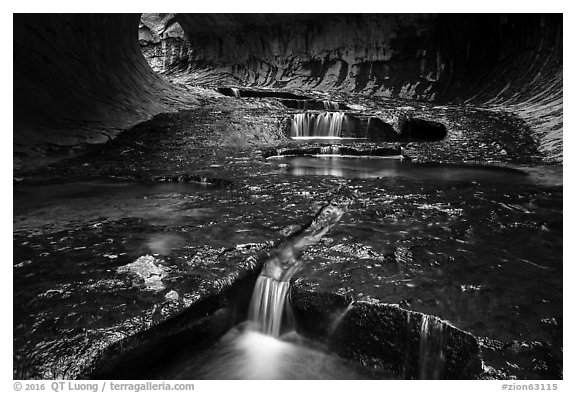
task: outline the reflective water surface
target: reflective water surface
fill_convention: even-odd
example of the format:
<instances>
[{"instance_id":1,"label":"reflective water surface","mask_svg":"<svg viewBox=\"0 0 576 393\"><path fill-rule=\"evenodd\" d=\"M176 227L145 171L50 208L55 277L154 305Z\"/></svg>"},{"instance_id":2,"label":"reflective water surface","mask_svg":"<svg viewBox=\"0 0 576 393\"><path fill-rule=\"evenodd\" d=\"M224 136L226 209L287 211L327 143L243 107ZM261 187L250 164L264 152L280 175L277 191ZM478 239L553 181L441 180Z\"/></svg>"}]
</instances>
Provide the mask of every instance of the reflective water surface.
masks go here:
<instances>
[{"instance_id":1,"label":"reflective water surface","mask_svg":"<svg viewBox=\"0 0 576 393\"><path fill-rule=\"evenodd\" d=\"M228 257L257 249L305 225L339 190L348 190L354 201L339 222L301 254L297 276L315 284L318 291L342 293L357 299L373 299L437 316L482 339L484 362L519 378L556 378L562 361L562 222L562 168L542 166L504 167L471 165L419 164L392 159L335 157L277 157L266 160L267 165L245 159L251 177L234 179L237 186L227 190L191 184L90 181L39 186L18 185L14 189L14 256L15 316L24 349L52 333L60 320L49 313L61 313L63 329L77 328L77 341L83 346L86 331L101 332L104 325L112 337L125 320L156 312L158 303L170 298L183 308L233 274L242 258ZM339 358L332 357L293 334L275 339L241 327L232 330L211 348L175 360L170 371L160 377L200 379L251 378L321 379L382 378ZM118 274L118 269L150 254L157 256L156 263L170 267L160 280L166 288L157 294L140 287L140 279ZM42 322L31 333L24 318L39 318ZM123 301L137 291L138 302ZM109 310L103 319L100 305Z\"/></svg>"},{"instance_id":2,"label":"reflective water surface","mask_svg":"<svg viewBox=\"0 0 576 393\"><path fill-rule=\"evenodd\" d=\"M308 175L324 175L354 178L372 178L383 177L387 178L400 177L416 180L435 181L477 181L527 183L537 183L551 185L562 185L562 168L552 167L544 167L517 169L512 167L499 166L431 163L414 163L396 158L391 158L366 156L360 157L332 155L318 155L316 156L273 156L268 159L275 162L282 166L282 172L293 175L303 176Z\"/></svg>"}]
</instances>

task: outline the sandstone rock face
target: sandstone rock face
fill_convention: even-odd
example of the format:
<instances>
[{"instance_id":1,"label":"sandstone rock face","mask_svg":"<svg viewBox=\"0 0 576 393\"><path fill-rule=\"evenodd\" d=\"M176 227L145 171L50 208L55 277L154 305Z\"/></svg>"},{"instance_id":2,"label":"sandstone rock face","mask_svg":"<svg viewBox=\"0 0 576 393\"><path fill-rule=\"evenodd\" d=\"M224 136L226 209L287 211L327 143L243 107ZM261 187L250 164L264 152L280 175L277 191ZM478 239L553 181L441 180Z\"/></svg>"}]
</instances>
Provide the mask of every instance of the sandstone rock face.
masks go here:
<instances>
[{"instance_id":1,"label":"sandstone rock face","mask_svg":"<svg viewBox=\"0 0 576 393\"><path fill-rule=\"evenodd\" d=\"M99 14L20 14L14 16L14 151L31 154L39 145L69 145L104 142L125 129L160 112L170 111L194 100L183 93L175 94L176 89L152 71L142 55L137 36L139 15Z\"/></svg>"},{"instance_id":2,"label":"sandstone rock face","mask_svg":"<svg viewBox=\"0 0 576 393\"><path fill-rule=\"evenodd\" d=\"M138 34L140 44L145 57L154 71L160 73L179 68L186 68L188 64L188 57L189 45L184 36L184 32L180 25L173 20L173 14L143 14L139 25Z\"/></svg>"},{"instance_id":3,"label":"sandstone rock face","mask_svg":"<svg viewBox=\"0 0 576 393\"><path fill-rule=\"evenodd\" d=\"M561 80L561 63L562 21L556 16L446 15L442 16L421 14L321 15L302 19L277 15L262 20L253 15L212 16L211 29L204 25L206 15L176 15L191 44L191 66L195 69L210 67L232 73L238 81L248 85L303 88L322 90L336 89L407 98L434 100L458 99L480 102L520 102L536 93L535 87L546 82ZM546 83L554 92L558 87L557 83Z\"/></svg>"},{"instance_id":4,"label":"sandstone rock face","mask_svg":"<svg viewBox=\"0 0 576 393\"><path fill-rule=\"evenodd\" d=\"M271 15L267 18L256 15L187 15L176 15L190 42L190 50L182 56L189 62L188 72L196 82L212 82L216 79L244 85L327 91L344 91L410 99L473 104L514 112L526 121L541 141L541 149L555 161L562 160L562 18L558 15L426 15L422 14L398 15L381 14L361 15L319 15L300 18L295 16Z\"/></svg>"},{"instance_id":5,"label":"sandstone rock face","mask_svg":"<svg viewBox=\"0 0 576 393\"><path fill-rule=\"evenodd\" d=\"M323 293L315 290L303 280L299 280L291 287L291 299L299 330L303 334L324 341L330 349L347 358L353 358L366 365L379 369L387 370L408 379L418 378L425 379L431 378L462 379L475 378L480 372L479 346L475 337L445 322L433 317L403 309L397 305L363 301L355 302L345 296L332 293ZM433 341L440 345L426 345ZM428 321L434 321L430 326Z\"/></svg>"},{"instance_id":6,"label":"sandstone rock face","mask_svg":"<svg viewBox=\"0 0 576 393\"><path fill-rule=\"evenodd\" d=\"M31 154L40 146L68 146L103 142L140 121L157 113L193 106L202 95L180 89L154 73L143 57L139 42L147 42L146 54L157 62L154 68L167 72L173 70L186 71L187 80L193 84L230 84L289 89L356 92L361 94L479 105L518 114L532 129L549 161L561 162L562 155L562 17L558 15L459 15L389 14L351 15L205 14L163 15L139 21L140 15L55 15L16 15L14 35L14 81L15 151Z\"/></svg>"},{"instance_id":7,"label":"sandstone rock face","mask_svg":"<svg viewBox=\"0 0 576 393\"><path fill-rule=\"evenodd\" d=\"M323 342L340 355L403 377L466 378L479 377L478 348L492 377L562 378L562 167L540 166L543 160L562 161L562 20L560 16L358 15L146 15L67 15L16 15L14 21L14 149L17 156L112 140L60 163L29 169L14 168L14 375L16 379L118 376L142 377L143 363L151 369L173 357L172 349L184 342L190 347L211 342L245 317L252 287L264 260L278 255L294 267L292 255L279 253L278 244L308 230L324 239L307 248L291 294L300 333ZM301 172L273 156L294 154L400 156L424 170L403 181L400 169L385 176L386 165L364 178L346 171ZM295 118L341 119L340 136L366 139L342 146L289 140ZM339 226L323 237L327 224L316 213L346 189L355 199ZM453 184L437 182L436 163L452 171L469 170ZM471 163L525 166L527 173L488 166L484 172ZM427 368L433 358L440 359L443 367ZM499 252L486 259L487 245ZM498 299L498 308L483 299Z\"/></svg>"}]
</instances>

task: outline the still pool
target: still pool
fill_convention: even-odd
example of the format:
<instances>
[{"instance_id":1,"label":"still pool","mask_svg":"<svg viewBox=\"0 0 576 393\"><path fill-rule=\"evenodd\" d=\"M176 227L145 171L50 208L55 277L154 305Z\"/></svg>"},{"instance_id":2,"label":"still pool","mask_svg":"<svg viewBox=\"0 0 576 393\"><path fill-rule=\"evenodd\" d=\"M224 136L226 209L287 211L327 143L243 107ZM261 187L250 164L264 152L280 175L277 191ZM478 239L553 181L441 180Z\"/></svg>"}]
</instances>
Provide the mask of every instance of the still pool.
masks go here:
<instances>
[{"instance_id":1,"label":"still pool","mask_svg":"<svg viewBox=\"0 0 576 393\"><path fill-rule=\"evenodd\" d=\"M313 175L320 175L337 176L351 178L402 178L434 182L456 181L501 182L520 184L530 183L534 184L557 185L562 185L562 168L550 166L526 167L466 164L430 163L415 163L394 157L390 158L374 156L362 156L317 155L313 156L273 156L268 159L278 164L282 169L283 173L300 176Z\"/></svg>"}]
</instances>

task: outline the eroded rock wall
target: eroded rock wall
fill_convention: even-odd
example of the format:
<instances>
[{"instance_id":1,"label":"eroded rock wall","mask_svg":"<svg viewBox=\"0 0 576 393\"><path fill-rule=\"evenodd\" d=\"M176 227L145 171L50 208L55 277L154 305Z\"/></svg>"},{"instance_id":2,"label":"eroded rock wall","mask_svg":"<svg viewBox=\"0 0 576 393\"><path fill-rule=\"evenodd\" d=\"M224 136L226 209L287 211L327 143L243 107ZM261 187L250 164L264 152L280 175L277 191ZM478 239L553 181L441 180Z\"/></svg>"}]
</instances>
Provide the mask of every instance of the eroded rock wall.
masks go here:
<instances>
[{"instance_id":1,"label":"eroded rock wall","mask_svg":"<svg viewBox=\"0 0 576 393\"><path fill-rule=\"evenodd\" d=\"M160 73L181 69L187 69L189 61L188 57L189 49L189 45L184 35L184 32L180 25L173 20L173 14L143 14L139 24L138 35L143 54L154 71Z\"/></svg>"},{"instance_id":2,"label":"eroded rock wall","mask_svg":"<svg viewBox=\"0 0 576 393\"><path fill-rule=\"evenodd\" d=\"M51 145L71 145L106 141L122 130L157 113L167 111L182 105L186 100L181 96L176 95L174 87L153 72L144 58L138 42L138 27L140 15L136 14L15 14L14 19L14 151L28 154Z\"/></svg>"},{"instance_id":3,"label":"eroded rock wall","mask_svg":"<svg viewBox=\"0 0 576 393\"><path fill-rule=\"evenodd\" d=\"M274 88L345 92L481 106L512 112L520 116L533 131L541 150L550 161L561 162L562 156L562 15L496 15L358 14L350 15L328 14L185 14L172 17L181 25L190 46L182 44L182 37L170 35L171 17L166 20L164 36L183 45L150 48L167 73L173 68L186 71L190 84L232 84ZM102 14L19 14L14 16L14 149L16 153L44 152L47 146L67 146L103 142L129 127L157 113L193 105L198 95L187 94L154 73L143 57L139 42L140 15ZM157 33L149 31L150 40Z\"/></svg>"},{"instance_id":4,"label":"eroded rock wall","mask_svg":"<svg viewBox=\"0 0 576 393\"><path fill-rule=\"evenodd\" d=\"M442 103L463 103L513 112L521 117L534 131L544 153L553 161L562 161L562 16L533 14L511 15L403 14L337 15L269 15L267 19L257 15L199 15L187 14L174 16L182 26L190 42L190 50L183 55L189 63L188 72L193 83L227 83L260 87L329 91L342 91L407 99L426 100Z\"/></svg>"}]
</instances>

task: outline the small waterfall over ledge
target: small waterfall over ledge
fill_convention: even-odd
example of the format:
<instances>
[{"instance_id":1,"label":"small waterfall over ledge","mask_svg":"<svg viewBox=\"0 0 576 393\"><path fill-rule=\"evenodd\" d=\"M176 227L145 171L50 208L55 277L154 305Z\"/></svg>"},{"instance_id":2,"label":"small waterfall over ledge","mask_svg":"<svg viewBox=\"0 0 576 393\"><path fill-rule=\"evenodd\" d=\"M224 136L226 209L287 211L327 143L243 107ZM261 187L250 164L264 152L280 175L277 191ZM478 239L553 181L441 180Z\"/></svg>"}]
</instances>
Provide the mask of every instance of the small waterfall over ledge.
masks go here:
<instances>
[{"instance_id":1,"label":"small waterfall over ledge","mask_svg":"<svg viewBox=\"0 0 576 393\"><path fill-rule=\"evenodd\" d=\"M340 108L340 106L338 102L329 101L325 100L323 103L324 108L328 110L339 110Z\"/></svg>"},{"instance_id":2,"label":"small waterfall over ledge","mask_svg":"<svg viewBox=\"0 0 576 393\"><path fill-rule=\"evenodd\" d=\"M421 322L419 358L419 379L442 379L445 361L446 360L445 353L446 339L445 328L445 324L440 318L429 315L423 315Z\"/></svg>"},{"instance_id":3,"label":"small waterfall over ledge","mask_svg":"<svg viewBox=\"0 0 576 393\"><path fill-rule=\"evenodd\" d=\"M301 264L299 256L302 251L309 246L318 243L328 230L334 226L348 209L351 199L347 197L337 196L328 205L321 209L310 225L299 234L290 239L285 246L281 248L265 262L263 269L256 281L249 308L249 320L257 324L260 331L265 334L277 337L284 331L293 330L294 325L292 311L288 299L290 288L290 280L298 270Z\"/></svg>"},{"instance_id":4,"label":"small waterfall over ledge","mask_svg":"<svg viewBox=\"0 0 576 393\"><path fill-rule=\"evenodd\" d=\"M262 333L276 337L280 335L282 326L289 331L293 326L292 312L288 301L288 295L290 287L289 281L279 281L261 274L257 279L250 305L249 312L249 320L259 324L262 331Z\"/></svg>"},{"instance_id":5,"label":"small waterfall over ledge","mask_svg":"<svg viewBox=\"0 0 576 393\"><path fill-rule=\"evenodd\" d=\"M296 114L293 119L290 132L290 137L324 137L339 138L341 134L342 126L346 116L343 112L328 112L323 114L308 113Z\"/></svg>"},{"instance_id":6,"label":"small waterfall over ledge","mask_svg":"<svg viewBox=\"0 0 576 393\"><path fill-rule=\"evenodd\" d=\"M340 146L321 146L320 149L320 155L339 155L340 153Z\"/></svg>"}]
</instances>

